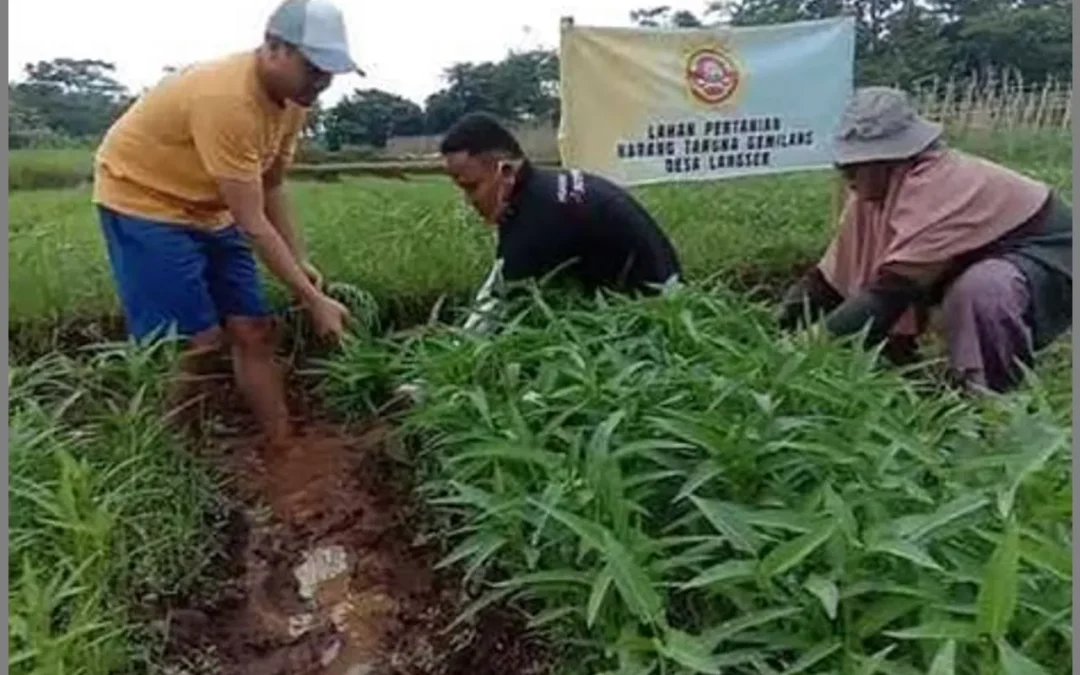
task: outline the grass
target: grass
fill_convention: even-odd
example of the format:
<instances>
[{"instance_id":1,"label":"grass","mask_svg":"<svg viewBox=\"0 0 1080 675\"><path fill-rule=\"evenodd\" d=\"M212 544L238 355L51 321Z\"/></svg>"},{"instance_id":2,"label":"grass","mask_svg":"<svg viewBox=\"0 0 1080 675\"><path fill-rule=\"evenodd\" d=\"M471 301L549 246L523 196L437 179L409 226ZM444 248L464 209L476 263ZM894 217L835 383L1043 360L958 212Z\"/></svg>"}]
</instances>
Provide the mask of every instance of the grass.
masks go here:
<instances>
[{"instance_id":1,"label":"grass","mask_svg":"<svg viewBox=\"0 0 1080 675\"><path fill-rule=\"evenodd\" d=\"M816 347L799 363L789 342L764 340L745 301L720 289L712 298L691 295L673 305L571 311L569 318L505 335L488 345L426 342L392 354L361 343L334 362L340 404L351 411L375 400L371 386L408 367L443 387L445 407L428 408L418 421L431 443L424 459L430 494L467 528L452 542L478 582L506 582L535 565L564 561L587 588L523 586L536 619L575 637L584 657L611 665L600 644L670 665L713 658L693 632L728 612L756 613L789 603L801 612L747 634L757 640L782 630L790 637L779 659L825 651L844 626L821 618L839 581L897 574L920 588L966 588L947 608L921 606L920 622L963 608L960 618L974 616L1049 669L1062 654L1054 575L1068 520L1068 465L1059 456L1025 456L1007 433L1052 433L1071 422L1071 351L1063 340L1039 362L1039 414L1029 418L1012 408L996 414L934 395L922 404L898 378L871 372L833 348ZM213 508L212 479L162 423L160 381L169 358L116 346L95 357L50 357L12 371L10 629L13 672L117 672L155 661L161 639L138 624L143 597L184 593L198 582L212 552L205 513ZM980 493L995 501L1004 476L1024 469L1014 521L988 508L926 549L952 576L915 570L897 558L881 569L866 558L863 535L836 534L760 587L695 587L689 595L673 592L704 571L710 549L659 552L671 537L714 537L707 514L685 499L672 503L669 481L714 451L700 445L673 452L680 466L643 468L588 460L575 436L609 428L611 442L660 437L666 443L695 443L675 431L662 394L681 390L693 396L674 412L690 414L711 433L816 445L769 476L760 476L736 454L714 453L725 470L745 471L748 503L798 512L802 531L754 531L758 541L802 550L791 536L817 532L818 518L840 503L805 477L830 478L834 495L846 504L870 504L857 522L871 526L890 516L916 506L925 514L963 493ZM459 299L472 292L489 265L493 240L446 180L430 176L407 180L347 179L337 184L297 183L292 194L314 258L331 281L366 289L392 316L420 318L443 293ZM791 277L793 267L817 259L828 240L834 212L832 176L802 173L778 178L653 187L636 191L675 241L690 277ZM12 340L52 348L57 327L114 316L118 309L87 188L9 192L9 312ZM512 500L552 496L529 481L545 462L516 463L455 434L463 429L501 442L553 420L574 390L595 406L562 417L551 447L580 453L552 483L568 501L551 512ZM1071 137L1045 135L968 137L960 144L1047 181L1071 200ZM883 400L898 400L902 408L882 423L910 451L895 468L896 488L868 498L866 486L879 487L866 459L882 438L838 423L841 408L870 421ZM911 672L893 661L925 669L927 655L952 653L928 637L905 642L886 655L882 627L875 638L823 657L860 667L880 655L886 672ZM44 165L76 173L89 156L71 150L12 154L11 169L32 177ZM960 461L974 452L968 432L999 453L1001 461L967 472L927 444L939 434ZM1024 564L1013 567L1010 547L997 554L993 582L980 566L1020 522ZM957 633L957 658L1013 659L1008 647L973 647L967 627ZM856 560L839 576L819 558L842 543ZM605 531L627 534L633 565L624 567ZM838 439L859 450L857 466L823 450ZM537 552L526 554L492 537L522 536L536 537ZM574 542L575 518L588 515L609 530L578 529L589 536ZM1029 562L1032 532L1045 545L1042 568ZM516 505L504 513L484 512L485 494ZM904 603L875 597L883 621ZM1024 584L1018 608L1008 601L1013 578ZM667 428L650 427L649 409L669 420ZM615 403L625 400L631 411L614 424ZM736 384L722 409L721 378ZM478 479L488 492L454 493ZM528 355L533 347L550 357L548 367ZM660 623L655 597L673 619ZM853 612L871 611L857 601L843 600ZM725 496L708 490L693 495L711 501ZM926 485L921 478L945 475L946 483ZM747 458L768 450L749 443ZM659 332L641 339L643 322ZM848 408L835 399L857 393ZM586 335L609 336L607 347ZM772 401L778 419L760 407ZM667 568L670 553L684 566Z\"/></svg>"},{"instance_id":2,"label":"grass","mask_svg":"<svg viewBox=\"0 0 1080 675\"><path fill-rule=\"evenodd\" d=\"M766 309L723 287L686 289L649 301L534 299L507 311L500 331L489 339L440 330L388 349L360 341L337 355L327 367L327 390L338 409L354 412L368 404L374 390L402 382L424 382L425 396L404 418L419 442L415 460L432 523L448 552L441 565L459 568L476 600L458 619L468 624L476 607L511 599L565 651L559 665L564 673L767 673L830 672L1067 673L1071 649L1071 514L1070 425L1059 423L1040 386L998 401L973 401L878 368L873 357L811 334L787 337L777 332Z\"/></svg>"},{"instance_id":3,"label":"grass","mask_svg":"<svg viewBox=\"0 0 1080 675\"><path fill-rule=\"evenodd\" d=\"M92 181L93 150L72 148L70 149L22 149L12 150L9 155L9 191L75 187Z\"/></svg>"},{"instance_id":4,"label":"grass","mask_svg":"<svg viewBox=\"0 0 1080 675\"><path fill-rule=\"evenodd\" d=\"M294 204L314 259L330 280L366 289L389 315L407 322L422 319L443 294L461 301L474 291L489 266L493 239L445 178L419 175L407 181L349 177L336 184L293 183ZM712 183L653 186L635 191L673 239L689 276L700 279L714 274L755 279L792 279L795 267L817 260L829 239L836 207L833 177L825 173L803 173L763 179L743 179ZM57 346L57 328L117 315L118 307L88 189L16 191L9 194L9 316L17 349L40 352ZM1071 137L1054 132L1020 132L1012 134L970 134L955 140L959 146L1014 167L1052 185L1071 201ZM1071 353L1063 341L1040 368L1058 390L1071 392ZM46 152L40 162L73 161L78 151ZM285 297L277 283L268 281L273 298L280 304ZM12 163L27 162L36 155L13 153Z\"/></svg>"},{"instance_id":5,"label":"grass","mask_svg":"<svg viewBox=\"0 0 1080 675\"><path fill-rule=\"evenodd\" d=\"M401 181L366 178L345 180L337 184L296 183L292 190L300 222L316 261L329 278L368 289L383 307L420 314L443 293L460 297L472 291L489 264L492 240L445 178L427 176ZM811 173L772 178L648 187L637 192L675 242L689 274L698 278L720 272L743 271L789 275L792 266L817 259L827 243L835 212L833 179L829 174ZM9 196L10 319L13 325L39 324L54 325L117 313L104 250L87 189L14 191ZM1058 135L1025 138L972 136L962 145L1004 161L1055 186L1071 199L1071 139Z\"/></svg>"},{"instance_id":6,"label":"grass","mask_svg":"<svg viewBox=\"0 0 1080 675\"><path fill-rule=\"evenodd\" d=\"M92 179L93 147L72 147L64 148L13 149L9 156L9 191L24 191L76 187L89 183ZM310 166L361 163L369 163L380 159L377 152L371 149L353 148L332 152L310 147L300 146L295 159L297 164Z\"/></svg>"},{"instance_id":7,"label":"grass","mask_svg":"<svg viewBox=\"0 0 1080 675\"><path fill-rule=\"evenodd\" d=\"M337 185L299 184L292 191L314 259L330 279L360 286L372 292L383 306L422 311L442 293L464 295L474 288L490 263L492 236L474 217L446 179L430 177L401 182L372 179L349 180ZM699 276L731 266L755 266L785 271L799 258L805 259L821 246L829 208L828 179L820 175L788 177L777 181L789 198L774 206L767 205L777 183L750 182L708 186L659 187L646 191L643 196L679 245L687 270ZM16 323L63 323L117 312L102 241L87 192L76 190L12 193L10 197L11 322Z\"/></svg>"},{"instance_id":8,"label":"grass","mask_svg":"<svg viewBox=\"0 0 1080 675\"><path fill-rule=\"evenodd\" d=\"M144 669L160 661L163 635L143 623L160 599L182 597L194 589L205 575L215 553L212 521L216 503L216 485L210 472L187 452L183 441L162 417L163 376L175 355L163 346L150 351L119 345L77 358L55 355L26 366L14 366L10 374L9 521L9 668L11 673L72 673L100 675Z\"/></svg>"}]
</instances>

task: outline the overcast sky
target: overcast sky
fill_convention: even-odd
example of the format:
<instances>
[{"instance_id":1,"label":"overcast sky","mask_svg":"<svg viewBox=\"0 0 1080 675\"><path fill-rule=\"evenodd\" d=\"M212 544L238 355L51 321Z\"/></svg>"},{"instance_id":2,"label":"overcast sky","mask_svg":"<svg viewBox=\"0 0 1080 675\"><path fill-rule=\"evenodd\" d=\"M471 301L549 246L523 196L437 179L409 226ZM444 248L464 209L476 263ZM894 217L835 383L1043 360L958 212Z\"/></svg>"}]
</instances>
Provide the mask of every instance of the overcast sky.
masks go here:
<instances>
[{"instance_id":1,"label":"overcast sky","mask_svg":"<svg viewBox=\"0 0 1080 675\"><path fill-rule=\"evenodd\" d=\"M559 17L571 14L580 25L628 25L630 10L659 4L653 0L533 0L519 5L513 0L338 0L344 12L355 59L367 70L368 79L353 75L338 77L323 99L329 103L357 87L374 87L394 92L420 103L431 93L442 87L442 69L457 61L499 60L510 49L557 46ZM64 56L102 59L117 64L119 80L136 91L157 81L165 65L180 65L247 48L259 43L266 19L278 3L271 0L9 0L9 75L20 80L24 63ZM672 3L698 12L705 2Z\"/></svg>"}]
</instances>

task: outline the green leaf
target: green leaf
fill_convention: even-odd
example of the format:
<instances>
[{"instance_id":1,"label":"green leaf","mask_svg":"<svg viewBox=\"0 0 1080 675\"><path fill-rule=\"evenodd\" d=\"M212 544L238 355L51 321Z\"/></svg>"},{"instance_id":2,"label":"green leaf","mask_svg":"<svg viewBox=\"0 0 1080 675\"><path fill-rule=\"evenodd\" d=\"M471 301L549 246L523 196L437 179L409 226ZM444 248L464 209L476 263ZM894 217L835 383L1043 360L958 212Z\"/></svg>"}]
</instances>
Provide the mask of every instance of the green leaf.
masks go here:
<instances>
[{"instance_id":1,"label":"green leaf","mask_svg":"<svg viewBox=\"0 0 1080 675\"><path fill-rule=\"evenodd\" d=\"M881 553L904 559L922 567L937 571L945 571L921 546L911 542L897 539L891 539L876 543L868 548L869 553Z\"/></svg>"},{"instance_id":2,"label":"green leaf","mask_svg":"<svg viewBox=\"0 0 1080 675\"><path fill-rule=\"evenodd\" d=\"M981 509L991 502L987 497L976 493L970 493L947 503L935 511L929 514L906 516L894 520L891 524L900 538L916 541L955 521Z\"/></svg>"},{"instance_id":3,"label":"green leaf","mask_svg":"<svg viewBox=\"0 0 1080 675\"><path fill-rule=\"evenodd\" d=\"M873 581L860 581L844 587L841 593L841 599L845 599L863 596L871 594L882 594L890 596L899 596L922 599L931 602L937 601L940 597L933 592L924 589L892 583Z\"/></svg>"},{"instance_id":4,"label":"green leaf","mask_svg":"<svg viewBox=\"0 0 1080 675\"><path fill-rule=\"evenodd\" d=\"M502 542L502 538L497 535L488 533L474 535L465 540L435 565L435 569L442 569L471 556L477 552L490 546L494 543Z\"/></svg>"},{"instance_id":5,"label":"green leaf","mask_svg":"<svg viewBox=\"0 0 1080 675\"><path fill-rule=\"evenodd\" d=\"M824 503L829 512L837 519L843 532L850 537L855 537L858 527L857 521L848 504L843 500L841 496L834 491L831 485L826 484L824 491Z\"/></svg>"},{"instance_id":6,"label":"green leaf","mask_svg":"<svg viewBox=\"0 0 1080 675\"><path fill-rule=\"evenodd\" d=\"M553 433L564 425L567 419L583 410L588 405L583 402L566 408L549 420L541 431L537 436L536 441L539 443L546 443Z\"/></svg>"},{"instance_id":7,"label":"green leaf","mask_svg":"<svg viewBox=\"0 0 1080 675\"><path fill-rule=\"evenodd\" d=\"M564 570L557 570L543 571L521 575L493 584L497 587L512 587L519 588L527 586L550 584L589 584L589 576L584 572L566 569Z\"/></svg>"},{"instance_id":8,"label":"green leaf","mask_svg":"<svg viewBox=\"0 0 1080 675\"><path fill-rule=\"evenodd\" d=\"M591 628L594 623L607 592L610 585L613 581L613 575L610 564L604 567L597 575L593 584L588 601L587 609L586 622L587 626Z\"/></svg>"},{"instance_id":9,"label":"green leaf","mask_svg":"<svg viewBox=\"0 0 1080 675\"><path fill-rule=\"evenodd\" d=\"M471 459L499 459L527 463L531 463L546 467L558 466L561 460L560 456L554 453L537 448L503 441L482 443L469 449L458 452L448 458L448 463L452 465Z\"/></svg>"},{"instance_id":10,"label":"green leaf","mask_svg":"<svg viewBox=\"0 0 1080 675\"><path fill-rule=\"evenodd\" d=\"M710 428L697 422L672 417L662 418L653 417L650 421L662 430L671 434L704 450L709 454L719 454L725 444L725 439Z\"/></svg>"},{"instance_id":11,"label":"green leaf","mask_svg":"<svg viewBox=\"0 0 1080 675\"><path fill-rule=\"evenodd\" d=\"M454 628L469 620L481 611L490 605L501 600L516 590L512 588L501 588L487 592L475 601L471 603L445 628L440 633L447 634L452 632Z\"/></svg>"},{"instance_id":12,"label":"green leaf","mask_svg":"<svg viewBox=\"0 0 1080 675\"><path fill-rule=\"evenodd\" d=\"M684 442L661 439L646 439L630 442L620 446L610 454L614 458L620 460L637 455L646 456L650 458L664 456L664 453L658 453L654 451L682 451L695 448L694 446ZM670 461L659 462L666 467L671 468Z\"/></svg>"},{"instance_id":13,"label":"green leaf","mask_svg":"<svg viewBox=\"0 0 1080 675\"><path fill-rule=\"evenodd\" d=\"M577 534L585 544L592 548L604 551L606 530L601 526L583 519L571 513L566 512L532 498L528 498L529 503L565 525Z\"/></svg>"},{"instance_id":14,"label":"green leaf","mask_svg":"<svg viewBox=\"0 0 1080 675\"><path fill-rule=\"evenodd\" d=\"M723 581L752 578L756 568L756 562L752 560L729 560L708 569L679 587L684 590L706 586Z\"/></svg>"},{"instance_id":15,"label":"green leaf","mask_svg":"<svg viewBox=\"0 0 1080 675\"><path fill-rule=\"evenodd\" d=\"M1010 462L1008 484L998 493L998 509L1002 518L1008 518L1011 513L1017 490L1027 477L1039 471L1053 455L1066 445L1067 433L1065 429L1032 415L1026 415L1012 424L1009 430L1010 443L1011 447L1030 448L1018 458Z\"/></svg>"},{"instance_id":16,"label":"green leaf","mask_svg":"<svg viewBox=\"0 0 1080 675\"><path fill-rule=\"evenodd\" d=\"M704 673L710 675L720 675L721 669L711 658L711 651L701 638L676 629L668 628L665 632L663 642L658 641L657 650L664 656L696 673Z\"/></svg>"},{"instance_id":17,"label":"green leaf","mask_svg":"<svg viewBox=\"0 0 1080 675\"><path fill-rule=\"evenodd\" d=\"M761 510L741 509L745 521L754 526L788 531L799 534L809 532L814 524L811 520L795 512L778 509L765 509Z\"/></svg>"},{"instance_id":18,"label":"green leaf","mask_svg":"<svg viewBox=\"0 0 1080 675\"><path fill-rule=\"evenodd\" d=\"M705 499L692 496L691 500L698 509L715 528L721 534L738 550L755 555L762 545L762 541L745 519L741 511L738 507L722 501Z\"/></svg>"},{"instance_id":19,"label":"green leaf","mask_svg":"<svg viewBox=\"0 0 1080 675\"><path fill-rule=\"evenodd\" d=\"M955 640L950 639L945 642L934 657L927 675L955 675L955 666L956 644Z\"/></svg>"},{"instance_id":20,"label":"green leaf","mask_svg":"<svg viewBox=\"0 0 1080 675\"><path fill-rule=\"evenodd\" d=\"M464 574L463 579L467 582L480 567L500 548L506 543L505 539L496 535L494 535L486 540L484 545L473 554L472 559Z\"/></svg>"},{"instance_id":21,"label":"green leaf","mask_svg":"<svg viewBox=\"0 0 1080 675\"><path fill-rule=\"evenodd\" d=\"M760 656L756 656L750 661L760 675L780 675L777 671L769 666L767 662Z\"/></svg>"},{"instance_id":22,"label":"green leaf","mask_svg":"<svg viewBox=\"0 0 1080 675\"><path fill-rule=\"evenodd\" d=\"M433 504L464 504L472 506L489 513L497 511L500 505L497 500L495 495L470 485L451 480L448 484L457 490L458 496L433 500Z\"/></svg>"},{"instance_id":23,"label":"green leaf","mask_svg":"<svg viewBox=\"0 0 1080 675\"><path fill-rule=\"evenodd\" d=\"M800 607L789 607L777 609L767 610L748 614L728 621L703 633L703 639L711 651L725 641L747 630L767 623L799 614L804 610Z\"/></svg>"},{"instance_id":24,"label":"green leaf","mask_svg":"<svg viewBox=\"0 0 1080 675\"><path fill-rule=\"evenodd\" d=\"M818 526L815 530L777 546L761 561L761 573L764 577L769 578L782 574L797 565L832 537L838 524L831 519Z\"/></svg>"},{"instance_id":25,"label":"green leaf","mask_svg":"<svg viewBox=\"0 0 1080 675\"><path fill-rule=\"evenodd\" d=\"M727 542L722 536L709 536L696 539L702 543L687 549L680 554L656 560L653 564L651 571L656 574L667 577L668 573L688 567L697 570L701 564L717 559L717 550L726 546ZM671 543L674 539L666 539ZM681 545L673 543L669 546ZM665 545L662 549L669 548Z\"/></svg>"},{"instance_id":26,"label":"green leaf","mask_svg":"<svg viewBox=\"0 0 1080 675\"><path fill-rule=\"evenodd\" d=\"M896 631L887 631L883 634L892 638L904 640L949 640L972 641L977 639L978 633L976 626L971 622L948 621L935 621L910 628Z\"/></svg>"},{"instance_id":27,"label":"green leaf","mask_svg":"<svg viewBox=\"0 0 1080 675\"><path fill-rule=\"evenodd\" d=\"M897 646L894 644L880 650L869 658L861 657L863 663L857 672L857 675L873 675L881 670L886 658Z\"/></svg>"},{"instance_id":28,"label":"green leaf","mask_svg":"<svg viewBox=\"0 0 1080 675\"><path fill-rule=\"evenodd\" d=\"M717 476L722 474L724 470L723 466L715 460L710 458L699 463L676 495L672 501L677 502L693 495L696 490L704 484Z\"/></svg>"},{"instance_id":29,"label":"green leaf","mask_svg":"<svg viewBox=\"0 0 1080 675\"><path fill-rule=\"evenodd\" d=\"M682 471L671 469L662 469L637 475L625 482L625 487L627 491L642 485L647 485L661 482L671 478L682 476Z\"/></svg>"},{"instance_id":30,"label":"green leaf","mask_svg":"<svg viewBox=\"0 0 1080 675\"><path fill-rule=\"evenodd\" d=\"M771 646L735 650L712 656L712 663L721 668L736 666L751 663L757 658L761 656L767 651L777 651L778 648Z\"/></svg>"},{"instance_id":31,"label":"green leaf","mask_svg":"<svg viewBox=\"0 0 1080 675\"><path fill-rule=\"evenodd\" d=\"M898 663L889 661L885 661L880 664L880 670L886 675L925 675L925 674L905 663Z\"/></svg>"},{"instance_id":32,"label":"green leaf","mask_svg":"<svg viewBox=\"0 0 1080 675\"><path fill-rule=\"evenodd\" d=\"M985 570L977 599L977 607L978 611L976 625L981 632L995 639L1003 638L1017 606L1018 594L1019 531L1014 521L1007 525L1005 536L994 552Z\"/></svg>"},{"instance_id":33,"label":"green leaf","mask_svg":"<svg viewBox=\"0 0 1080 675\"><path fill-rule=\"evenodd\" d=\"M616 587L628 607L643 621L649 623L656 621L663 608L663 601L653 586L644 568L635 561L629 551L609 532L604 531L604 551L613 576Z\"/></svg>"},{"instance_id":34,"label":"green leaf","mask_svg":"<svg viewBox=\"0 0 1080 675\"><path fill-rule=\"evenodd\" d=\"M626 411L621 409L613 413L598 426L590 439L588 446L588 450L591 456L598 457L607 457L610 451L610 445L611 437L617 427L626 416Z\"/></svg>"},{"instance_id":35,"label":"green leaf","mask_svg":"<svg viewBox=\"0 0 1080 675\"><path fill-rule=\"evenodd\" d=\"M650 675L660 663L654 659L645 664L631 663L623 663L618 671L610 671L603 675Z\"/></svg>"},{"instance_id":36,"label":"green leaf","mask_svg":"<svg viewBox=\"0 0 1080 675\"><path fill-rule=\"evenodd\" d=\"M1042 539L1036 539L1029 536L1024 536L1020 551L1021 558L1028 563L1061 579L1071 583L1072 579L1072 551L1067 548Z\"/></svg>"},{"instance_id":37,"label":"green leaf","mask_svg":"<svg viewBox=\"0 0 1080 675\"><path fill-rule=\"evenodd\" d=\"M998 647L1000 661L1002 668L1003 675L1049 675L1049 672L1040 665L1012 648L1004 639L997 639L996 643Z\"/></svg>"},{"instance_id":38,"label":"green leaf","mask_svg":"<svg viewBox=\"0 0 1080 675\"><path fill-rule=\"evenodd\" d=\"M528 629L537 629L578 611L577 607L567 606L562 606L549 609L539 613L532 617L527 624Z\"/></svg>"},{"instance_id":39,"label":"green leaf","mask_svg":"<svg viewBox=\"0 0 1080 675\"><path fill-rule=\"evenodd\" d=\"M1020 651L1027 652L1037 641L1041 639L1045 632L1052 629L1056 626L1062 625L1062 620L1070 616L1072 612L1071 605L1052 614L1044 619L1037 627L1030 631L1023 644L1021 644ZM1068 628L1066 640L1071 642L1071 623L1064 623Z\"/></svg>"},{"instance_id":40,"label":"green leaf","mask_svg":"<svg viewBox=\"0 0 1080 675\"><path fill-rule=\"evenodd\" d=\"M805 588L819 599L828 617L832 620L836 619L839 596L839 592L836 584L832 581L816 575L811 575L804 584Z\"/></svg>"},{"instance_id":41,"label":"green leaf","mask_svg":"<svg viewBox=\"0 0 1080 675\"><path fill-rule=\"evenodd\" d=\"M823 643L811 649L804 654L794 663L787 670L783 671L783 675L795 675L811 668L815 665L824 660L843 647L843 640L836 639L831 641Z\"/></svg>"}]
</instances>

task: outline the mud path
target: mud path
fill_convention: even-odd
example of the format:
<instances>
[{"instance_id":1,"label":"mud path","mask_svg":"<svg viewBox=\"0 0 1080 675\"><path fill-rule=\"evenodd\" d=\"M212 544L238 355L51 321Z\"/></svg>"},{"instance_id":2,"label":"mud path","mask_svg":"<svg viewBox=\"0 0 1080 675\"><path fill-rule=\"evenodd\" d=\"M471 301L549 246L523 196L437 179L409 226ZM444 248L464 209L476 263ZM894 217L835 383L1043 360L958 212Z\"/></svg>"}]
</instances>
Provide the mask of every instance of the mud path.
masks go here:
<instances>
[{"instance_id":1,"label":"mud path","mask_svg":"<svg viewBox=\"0 0 1080 675\"><path fill-rule=\"evenodd\" d=\"M404 449L387 423L373 422L363 429L345 428L315 415L310 403L299 401L299 437L290 450L266 457L238 412L228 415L227 423L238 428L216 432L212 443L214 458L230 478L229 495L244 506L230 543L232 578L208 603L171 610L167 618L174 675L210 673L254 675L317 674L321 675L458 674L474 675L545 672L546 651L537 639L525 634L521 617L505 609L494 609L449 632L444 630L467 601L456 578L432 571L440 553L419 540L421 514L414 504L408 485L409 472Z\"/></svg>"}]
</instances>

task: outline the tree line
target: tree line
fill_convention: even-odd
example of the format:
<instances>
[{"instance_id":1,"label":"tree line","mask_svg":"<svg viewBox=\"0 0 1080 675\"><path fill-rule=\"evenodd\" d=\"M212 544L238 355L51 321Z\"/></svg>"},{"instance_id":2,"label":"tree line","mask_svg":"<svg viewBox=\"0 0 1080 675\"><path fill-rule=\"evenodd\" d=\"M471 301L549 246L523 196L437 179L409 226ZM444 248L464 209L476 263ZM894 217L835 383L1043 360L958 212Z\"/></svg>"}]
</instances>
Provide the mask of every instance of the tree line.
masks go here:
<instances>
[{"instance_id":1,"label":"tree line","mask_svg":"<svg viewBox=\"0 0 1080 675\"><path fill-rule=\"evenodd\" d=\"M989 70L1010 70L1027 82L1042 82L1049 78L1072 80L1072 0L722 0L710 3L700 12L665 5L640 8L629 14L635 25L684 28L720 25L745 26L827 18L847 13L856 20L856 81L860 84L896 84L910 87L933 77L962 79ZM420 104L393 93L377 89L358 89L329 108L316 107L308 129L309 137L329 150L355 146L382 148L390 137L440 134L464 113L483 110L513 122L557 123L559 64L555 50L512 51L500 61L455 63L444 71L445 86ZM115 79L115 65L101 60L62 58L25 65L23 81L9 84L9 148L81 141L94 142L135 97Z\"/></svg>"}]
</instances>

